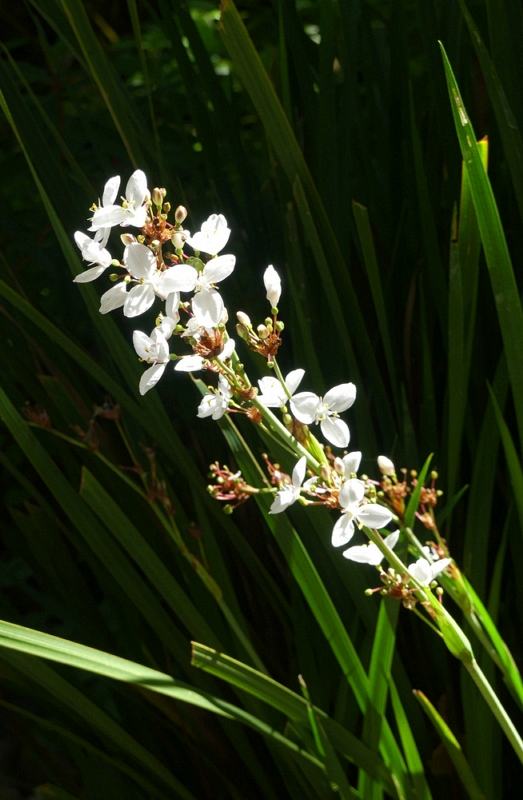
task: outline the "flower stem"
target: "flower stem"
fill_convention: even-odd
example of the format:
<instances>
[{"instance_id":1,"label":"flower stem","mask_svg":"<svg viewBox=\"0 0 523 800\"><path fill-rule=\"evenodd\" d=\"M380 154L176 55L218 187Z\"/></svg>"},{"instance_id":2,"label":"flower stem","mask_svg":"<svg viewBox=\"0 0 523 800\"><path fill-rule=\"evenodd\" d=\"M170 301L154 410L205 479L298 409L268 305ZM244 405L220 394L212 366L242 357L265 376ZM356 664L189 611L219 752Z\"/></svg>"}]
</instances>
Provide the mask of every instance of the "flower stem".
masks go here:
<instances>
[{"instance_id":1,"label":"flower stem","mask_svg":"<svg viewBox=\"0 0 523 800\"><path fill-rule=\"evenodd\" d=\"M261 402L255 396L251 401L254 406L259 410L269 427L283 439L299 457L305 456L308 466L317 474L319 474L320 464L286 428L280 420Z\"/></svg>"},{"instance_id":2,"label":"flower stem","mask_svg":"<svg viewBox=\"0 0 523 800\"><path fill-rule=\"evenodd\" d=\"M276 358L273 358L272 361L274 366L274 370L288 398L291 399L291 394L288 389L278 364Z\"/></svg>"},{"instance_id":3,"label":"flower stem","mask_svg":"<svg viewBox=\"0 0 523 800\"><path fill-rule=\"evenodd\" d=\"M464 662L464 664L483 697L493 713L510 742L521 763L523 763L523 741L496 694L484 674L475 660L469 664Z\"/></svg>"}]
</instances>

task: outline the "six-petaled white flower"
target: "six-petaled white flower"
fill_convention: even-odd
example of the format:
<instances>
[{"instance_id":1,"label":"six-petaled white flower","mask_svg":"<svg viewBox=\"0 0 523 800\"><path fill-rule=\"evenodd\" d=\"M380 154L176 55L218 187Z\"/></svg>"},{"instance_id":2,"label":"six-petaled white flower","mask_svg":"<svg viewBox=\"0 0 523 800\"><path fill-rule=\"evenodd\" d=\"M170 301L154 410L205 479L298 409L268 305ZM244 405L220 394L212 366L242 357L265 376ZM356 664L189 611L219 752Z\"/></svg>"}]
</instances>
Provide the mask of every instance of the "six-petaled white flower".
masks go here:
<instances>
[{"instance_id":1,"label":"six-petaled white flower","mask_svg":"<svg viewBox=\"0 0 523 800\"><path fill-rule=\"evenodd\" d=\"M192 291L195 287L198 273L194 268L188 265L178 265L162 271L157 269L157 262L154 253L145 245L135 242L126 247L124 253L124 263L128 271L138 283L128 292L124 305L124 316L133 317L140 315L149 309L153 303L156 295L163 299L167 298L171 293Z\"/></svg>"},{"instance_id":2,"label":"six-petaled white flower","mask_svg":"<svg viewBox=\"0 0 523 800\"><path fill-rule=\"evenodd\" d=\"M422 557L414 563L408 566L408 570L410 574L417 582L423 586L429 586L434 579L444 570L448 567L451 562L450 558L441 559L432 564L424 558Z\"/></svg>"},{"instance_id":3,"label":"six-petaled white flower","mask_svg":"<svg viewBox=\"0 0 523 800\"><path fill-rule=\"evenodd\" d=\"M134 331L133 336L133 343L138 356L151 366L142 375L139 386L140 395L143 395L159 381L163 374L170 359L169 350L169 345L163 331L158 327L153 330L150 337L140 331Z\"/></svg>"},{"instance_id":4,"label":"six-petaled white flower","mask_svg":"<svg viewBox=\"0 0 523 800\"><path fill-rule=\"evenodd\" d=\"M224 311L224 302L219 292L214 288L215 284L220 282L230 275L234 269L236 258L232 255L225 255L211 259L197 276L195 287L195 294L192 300L192 309L197 322L204 327L211 328L220 324Z\"/></svg>"},{"instance_id":5,"label":"six-petaled white flower","mask_svg":"<svg viewBox=\"0 0 523 800\"><path fill-rule=\"evenodd\" d=\"M354 402L356 395L356 386L352 383L345 383L337 386L327 392L323 399L311 392L302 392L294 396L290 402L291 409L297 420L305 424L319 423L324 437L333 444L339 447L346 447L350 439L349 429L345 422L339 418L338 414L350 408Z\"/></svg>"},{"instance_id":6,"label":"six-petaled white flower","mask_svg":"<svg viewBox=\"0 0 523 800\"><path fill-rule=\"evenodd\" d=\"M266 407L273 408L280 408L288 403L289 398L281 382L275 376L266 376L257 381L261 392L257 397ZM285 379L285 384L289 393L292 396L298 387L305 373L304 369L297 369L290 372Z\"/></svg>"},{"instance_id":7,"label":"six-petaled white flower","mask_svg":"<svg viewBox=\"0 0 523 800\"><path fill-rule=\"evenodd\" d=\"M348 559L360 563L364 563L375 566L381 565L384 555L375 543L370 542L367 544L351 547L343 552L343 556ZM396 531L385 537L384 542L390 549L394 549L399 537L399 531Z\"/></svg>"},{"instance_id":8,"label":"six-petaled white flower","mask_svg":"<svg viewBox=\"0 0 523 800\"><path fill-rule=\"evenodd\" d=\"M141 228L145 224L147 213L147 207L144 202L149 196L146 177L142 170L136 170L130 178L126 186L125 199L122 205L116 205L112 203L104 204L94 212L89 231L98 231L104 229L104 238L108 235L107 230L116 225L131 225ZM119 177L110 180L106 185L107 199L115 199L119 184ZM104 202L106 200L104 191Z\"/></svg>"},{"instance_id":9,"label":"six-petaled white flower","mask_svg":"<svg viewBox=\"0 0 523 800\"><path fill-rule=\"evenodd\" d=\"M349 479L342 486L339 493L339 503L342 508L342 515L335 524L332 534L332 545L338 547L349 542L354 533L355 523L377 529L385 527L392 520L392 514L389 509L374 503L363 503L365 488L363 482L357 479Z\"/></svg>"},{"instance_id":10,"label":"six-petaled white flower","mask_svg":"<svg viewBox=\"0 0 523 800\"><path fill-rule=\"evenodd\" d=\"M221 214L212 214L202 225L200 231L191 236L187 236L187 242L194 250L203 252L212 256L217 255L227 243L231 232L227 225L226 218Z\"/></svg>"},{"instance_id":11,"label":"six-petaled white flower","mask_svg":"<svg viewBox=\"0 0 523 800\"><path fill-rule=\"evenodd\" d=\"M211 416L213 420L218 420L224 415L228 408L230 400L233 394L233 391L227 380L221 375L218 376L218 389L215 391L204 396L199 405L197 415L200 418Z\"/></svg>"},{"instance_id":12,"label":"six-petaled white flower","mask_svg":"<svg viewBox=\"0 0 523 800\"><path fill-rule=\"evenodd\" d=\"M281 513L299 499L301 486L303 482L306 472L306 458L302 457L294 467L292 475L292 484L286 484L278 491L269 511L270 514Z\"/></svg>"},{"instance_id":13,"label":"six-petaled white flower","mask_svg":"<svg viewBox=\"0 0 523 800\"><path fill-rule=\"evenodd\" d=\"M271 309L277 307L281 294L281 280L277 272L272 265L269 265L264 274L264 278L263 278L266 291L266 295L267 299L271 305Z\"/></svg>"},{"instance_id":14,"label":"six-petaled white flower","mask_svg":"<svg viewBox=\"0 0 523 800\"><path fill-rule=\"evenodd\" d=\"M83 259L90 265L96 265L74 277L74 282L81 283L93 281L101 275L107 267L111 265L112 259L108 251L98 242L92 239L81 231L77 231L74 235L75 241L81 251Z\"/></svg>"}]
</instances>

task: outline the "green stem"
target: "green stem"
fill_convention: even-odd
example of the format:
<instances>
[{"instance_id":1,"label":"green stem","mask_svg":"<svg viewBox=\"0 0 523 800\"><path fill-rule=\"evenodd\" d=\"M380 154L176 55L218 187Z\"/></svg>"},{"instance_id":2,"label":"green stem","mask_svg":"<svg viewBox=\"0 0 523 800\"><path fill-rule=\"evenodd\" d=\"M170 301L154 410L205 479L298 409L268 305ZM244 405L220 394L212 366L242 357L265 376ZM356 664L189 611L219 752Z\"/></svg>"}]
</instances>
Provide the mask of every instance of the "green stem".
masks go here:
<instances>
[{"instance_id":1,"label":"green stem","mask_svg":"<svg viewBox=\"0 0 523 800\"><path fill-rule=\"evenodd\" d=\"M290 400L292 396L287 387L284 379L278 364L274 357L272 360L274 366L274 370L288 398Z\"/></svg>"},{"instance_id":2,"label":"green stem","mask_svg":"<svg viewBox=\"0 0 523 800\"><path fill-rule=\"evenodd\" d=\"M320 464L285 427L275 415L262 403L256 397L251 400L252 403L260 412L270 428L280 436L293 450L299 457L305 457L308 465L316 474L319 474L320 468Z\"/></svg>"},{"instance_id":3,"label":"green stem","mask_svg":"<svg viewBox=\"0 0 523 800\"><path fill-rule=\"evenodd\" d=\"M521 763L523 764L523 741L520 736L515 727L484 674L475 660L469 664L464 662L464 664L483 697L493 713L510 742Z\"/></svg>"}]
</instances>

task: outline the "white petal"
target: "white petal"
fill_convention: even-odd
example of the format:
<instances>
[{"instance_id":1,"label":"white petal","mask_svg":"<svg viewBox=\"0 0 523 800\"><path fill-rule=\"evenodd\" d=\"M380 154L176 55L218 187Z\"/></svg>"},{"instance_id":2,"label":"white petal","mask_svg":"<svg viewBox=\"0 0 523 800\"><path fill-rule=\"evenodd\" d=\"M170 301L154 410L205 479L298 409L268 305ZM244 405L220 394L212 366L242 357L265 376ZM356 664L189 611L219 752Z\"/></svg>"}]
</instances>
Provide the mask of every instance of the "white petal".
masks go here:
<instances>
[{"instance_id":1,"label":"white petal","mask_svg":"<svg viewBox=\"0 0 523 800\"><path fill-rule=\"evenodd\" d=\"M291 409L297 420L305 424L310 424L315 421L316 412L320 403L319 397L311 392L303 392L294 396L290 401Z\"/></svg>"},{"instance_id":2,"label":"white petal","mask_svg":"<svg viewBox=\"0 0 523 800\"><path fill-rule=\"evenodd\" d=\"M101 303L99 310L103 315L124 305L127 297L127 284L124 282L120 282L103 294L100 299Z\"/></svg>"},{"instance_id":3,"label":"white petal","mask_svg":"<svg viewBox=\"0 0 523 800\"><path fill-rule=\"evenodd\" d=\"M362 506L355 514L357 520L368 527L378 529L386 526L392 520L392 513L389 509L377 504L367 504Z\"/></svg>"},{"instance_id":4,"label":"white petal","mask_svg":"<svg viewBox=\"0 0 523 800\"><path fill-rule=\"evenodd\" d=\"M269 511L270 514L280 513L285 510L297 500L299 495L293 487L287 485L278 491Z\"/></svg>"},{"instance_id":5,"label":"white petal","mask_svg":"<svg viewBox=\"0 0 523 800\"><path fill-rule=\"evenodd\" d=\"M219 293L214 290L204 289L194 295L192 302L192 309L195 317L200 325L207 328L211 328L218 325L220 322L224 307L223 299Z\"/></svg>"},{"instance_id":6,"label":"white petal","mask_svg":"<svg viewBox=\"0 0 523 800\"><path fill-rule=\"evenodd\" d=\"M227 227L227 222L224 216L213 214L201 225L201 231L196 233L193 237L188 236L187 241L194 249L212 255L216 255L226 244L229 238L231 230Z\"/></svg>"},{"instance_id":7,"label":"white petal","mask_svg":"<svg viewBox=\"0 0 523 800\"><path fill-rule=\"evenodd\" d=\"M361 462L362 455L361 451L354 451L349 453L342 459L344 467L344 473L347 478L350 477L350 473L357 473Z\"/></svg>"},{"instance_id":8,"label":"white petal","mask_svg":"<svg viewBox=\"0 0 523 800\"><path fill-rule=\"evenodd\" d=\"M385 537L384 541L390 549L394 549L395 545L396 545L399 538L400 532L399 530L396 531L391 533Z\"/></svg>"},{"instance_id":9,"label":"white petal","mask_svg":"<svg viewBox=\"0 0 523 800\"><path fill-rule=\"evenodd\" d=\"M96 231L94 238L94 240L98 243L101 248L105 248L110 235L111 228L101 228Z\"/></svg>"},{"instance_id":10,"label":"white petal","mask_svg":"<svg viewBox=\"0 0 523 800\"><path fill-rule=\"evenodd\" d=\"M232 388L227 380L223 375L219 374L218 379L218 384L219 392L226 398L232 397L233 393Z\"/></svg>"},{"instance_id":11,"label":"white petal","mask_svg":"<svg viewBox=\"0 0 523 800\"><path fill-rule=\"evenodd\" d=\"M169 317L164 317L161 322L157 327L161 334L167 339L171 337L175 326L175 320Z\"/></svg>"},{"instance_id":12,"label":"white petal","mask_svg":"<svg viewBox=\"0 0 523 800\"><path fill-rule=\"evenodd\" d=\"M364 496L364 483L357 479L348 479L342 486L339 493L339 503L343 508L347 508L359 505Z\"/></svg>"},{"instance_id":13,"label":"white petal","mask_svg":"<svg viewBox=\"0 0 523 800\"><path fill-rule=\"evenodd\" d=\"M258 381L260 392L258 398L265 406L270 408L275 407L280 407L285 404L286 396L282 386L278 379L272 376L265 376Z\"/></svg>"},{"instance_id":14,"label":"white petal","mask_svg":"<svg viewBox=\"0 0 523 800\"><path fill-rule=\"evenodd\" d=\"M176 323L180 320L179 308L180 300L180 293L175 291L169 294L166 301L166 315L170 318Z\"/></svg>"},{"instance_id":15,"label":"white petal","mask_svg":"<svg viewBox=\"0 0 523 800\"><path fill-rule=\"evenodd\" d=\"M102 206L106 207L113 204L117 196L120 183L120 176L115 176L108 180L105 185L102 200Z\"/></svg>"},{"instance_id":16,"label":"white petal","mask_svg":"<svg viewBox=\"0 0 523 800\"><path fill-rule=\"evenodd\" d=\"M209 261L205 266L204 271L206 279L212 283L217 283L222 281L232 273L234 269L236 259L234 255L223 255Z\"/></svg>"},{"instance_id":17,"label":"white petal","mask_svg":"<svg viewBox=\"0 0 523 800\"><path fill-rule=\"evenodd\" d=\"M123 260L125 265L132 276L137 279L145 279L149 280L153 275L156 270L156 258L150 249L142 244L136 242L130 244L125 248Z\"/></svg>"},{"instance_id":18,"label":"white petal","mask_svg":"<svg viewBox=\"0 0 523 800\"><path fill-rule=\"evenodd\" d=\"M235 340L231 339L228 339L224 346L223 350L217 357L220 361L224 362L230 359L235 349Z\"/></svg>"},{"instance_id":19,"label":"white petal","mask_svg":"<svg viewBox=\"0 0 523 800\"><path fill-rule=\"evenodd\" d=\"M372 542L367 545L354 546L343 552L343 556L348 559L360 563L365 563L376 566L380 564L384 556L377 546Z\"/></svg>"},{"instance_id":20,"label":"white petal","mask_svg":"<svg viewBox=\"0 0 523 800\"><path fill-rule=\"evenodd\" d=\"M161 363L163 364L155 364L147 369L143 374L140 380L139 387L140 394L143 395L159 381L165 370L167 364Z\"/></svg>"},{"instance_id":21,"label":"white petal","mask_svg":"<svg viewBox=\"0 0 523 800\"><path fill-rule=\"evenodd\" d=\"M134 203L135 209L138 209L143 203L148 192L147 187L147 178L142 170L136 170L129 179L127 184L125 194L126 198L129 203Z\"/></svg>"},{"instance_id":22,"label":"white petal","mask_svg":"<svg viewBox=\"0 0 523 800\"><path fill-rule=\"evenodd\" d=\"M161 297L165 298L172 293L193 291L196 285L198 274L194 268L188 265L181 265L171 267L164 271L158 281L158 292Z\"/></svg>"},{"instance_id":23,"label":"white petal","mask_svg":"<svg viewBox=\"0 0 523 800\"><path fill-rule=\"evenodd\" d=\"M198 371L202 369L204 360L201 356L193 355L191 356L185 356L180 359L176 362L175 369L176 371L191 372Z\"/></svg>"},{"instance_id":24,"label":"white petal","mask_svg":"<svg viewBox=\"0 0 523 800\"><path fill-rule=\"evenodd\" d=\"M198 408L197 415L200 418L205 418L212 415L214 419L214 413L216 412L219 401L215 394L206 394L202 399L200 403Z\"/></svg>"},{"instance_id":25,"label":"white petal","mask_svg":"<svg viewBox=\"0 0 523 800\"><path fill-rule=\"evenodd\" d=\"M134 210L127 210L126 216L121 224L123 227L131 225L141 228L145 225L147 214L147 206L142 206Z\"/></svg>"},{"instance_id":26,"label":"white petal","mask_svg":"<svg viewBox=\"0 0 523 800\"><path fill-rule=\"evenodd\" d=\"M133 343L135 350L139 357L145 360L149 358L151 346L153 343L151 338L141 331L137 330L133 332Z\"/></svg>"},{"instance_id":27,"label":"white petal","mask_svg":"<svg viewBox=\"0 0 523 800\"><path fill-rule=\"evenodd\" d=\"M332 534L331 542L334 547L339 547L349 542L354 533L354 525L352 519L347 514L343 514L337 521L334 526Z\"/></svg>"},{"instance_id":28,"label":"white petal","mask_svg":"<svg viewBox=\"0 0 523 800\"><path fill-rule=\"evenodd\" d=\"M432 579L433 579L445 569L449 566L451 562L451 558L444 558L431 565Z\"/></svg>"},{"instance_id":29,"label":"white petal","mask_svg":"<svg viewBox=\"0 0 523 800\"><path fill-rule=\"evenodd\" d=\"M301 457L293 469L292 478L292 484L298 491L305 477L306 471L306 456Z\"/></svg>"},{"instance_id":30,"label":"white petal","mask_svg":"<svg viewBox=\"0 0 523 800\"><path fill-rule=\"evenodd\" d=\"M102 266L97 266L89 269L77 275L73 280L73 282L80 283L84 283L92 281L98 278L105 271L106 267Z\"/></svg>"},{"instance_id":31,"label":"white petal","mask_svg":"<svg viewBox=\"0 0 523 800\"><path fill-rule=\"evenodd\" d=\"M123 222L128 214L128 212L119 205L111 205L97 209L94 213L91 222L92 224L88 231L96 231L100 229L114 226Z\"/></svg>"},{"instance_id":32,"label":"white petal","mask_svg":"<svg viewBox=\"0 0 523 800\"><path fill-rule=\"evenodd\" d=\"M409 565L408 570L409 572L416 581L422 585L427 586L430 584L433 578L431 566L427 560L421 557L413 564Z\"/></svg>"},{"instance_id":33,"label":"white petal","mask_svg":"<svg viewBox=\"0 0 523 800\"><path fill-rule=\"evenodd\" d=\"M343 448L347 446L350 440L350 433L347 424L339 418L331 417L330 416L321 421L320 426L324 437L330 442L336 446Z\"/></svg>"},{"instance_id":34,"label":"white petal","mask_svg":"<svg viewBox=\"0 0 523 800\"><path fill-rule=\"evenodd\" d=\"M305 372L303 369L297 369L292 371L286 376L285 381L287 388L292 396L295 392L304 376Z\"/></svg>"},{"instance_id":35,"label":"white petal","mask_svg":"<svg viewBox=\"0 0 523 800\"><path fill-rule=\"evenodd\" d=\"M137 284L129 292L125 301L124 310L124 315L130 318L138 316L145 312L153 305L155 298L154 289L148 284Z\"/></svg>"},{"instance_id":36,"label":"white petal","mask_svg":"<svg viewBox=\"0 0 523 800\"><path fill-rule=\"evenodd\" d=\"M277 272L272 265L269 265L265 271L263 279L266 291L266 296L272 308L276 308L278 304L281 294L281 280Z\"/></svg>"},{"instance_id":37,"label":"white petal","mask_svg":"<svg viewBox=\"0 0 523 800\"><path fill-rule=\"evenodd\" d=\"M331 411L340 413L351 407L355 400L356 396L356 386L352 383L346 383L334 387L326 393L323 399L324 403L328 406Z\"/></svg>"}]
</instances>

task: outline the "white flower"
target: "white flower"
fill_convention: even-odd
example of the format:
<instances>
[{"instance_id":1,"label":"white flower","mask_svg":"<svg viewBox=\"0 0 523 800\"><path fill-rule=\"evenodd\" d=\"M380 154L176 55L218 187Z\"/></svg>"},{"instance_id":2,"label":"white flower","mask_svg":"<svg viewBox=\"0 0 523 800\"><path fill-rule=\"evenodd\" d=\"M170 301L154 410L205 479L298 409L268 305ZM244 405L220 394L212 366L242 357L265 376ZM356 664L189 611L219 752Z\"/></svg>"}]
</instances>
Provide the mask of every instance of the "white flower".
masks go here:
<instances>
[{"instance_id":1,"label":"white flower","mask_svg":"<svg viewBox=\"0 0 523 800\"><path fill-rule=\"evenodd\" d=\"M345 383L337 386L327 392L323 399L310 392L303 392L296 395L291 399L290 404L294 416L301 422L305 424L319 423L323 434L328 441L339 447L346 447L350 439L349 429L345 422L338 418L338 414L350 408L354 402L356 395L356 386L352 383Z\"/></svg>"},{"instance_id":2,"label":"white flower","mask_svg":"<svg viewBox=\"0 0 523 800\"><path fill-rule=\"evenodd\" d=\"M375 543L371 542L364 545L351 547L343 552L343 556L348 559L360 563L364 563L377 566L381 563L384 557L382 552ZM384 542L392 550L395 546L399 537L399 531L396 531L385 537Z\"/></svg>"},{"instance_id":3,"label":"white flower","mask_svg":"<svg viewBox=\"0 0 523 800\"><path fill-rule=\"evenodd\" d=\"M448 567L451 562L450 558L441 559L435 563L431 564L423 557L407 567L410 574L417 582L423 586L429 586L436 577L439 574Z\"/></svg>"},{"instance_id":4,"label":"white flower","mask_svg":"<svg viewBox=\"0 0 523 800\"><path fill-rule=\"evenodd\" d=\"M233 390L225 378L220 374L218 378L218 388L215 392L205 395L200 403L197 414L198 418L204 418L212 415L212 420L219 420L226 412L231 398L233 394Z\"/></svg>"},{"instance_id":5,"label":"white flower","mask_svg":"<svg viewBox=\"0 0 523 800\"><path fill-rule=\"evenodd\" d=\"M300 496L300 488L306 473L306 458L302 457L294 467L292 475L292 485L286 484L278 491L269 511L270 514L280 513L287 509L292 504L297 501Z\"/></svg>"},{"instance_id":6,"label":"white flower","mask_svg":"<svg viewBox=\"0 0 523 800\"><path fill-rule=\"evenodd\" d=\"M231 274L235 265L235 255L224 255L210 260L201 272L197 274L197 281L195 287L196 293L192 300L192 311L198 323L203 327L210 328L216 326L221 322L224 311L224 303L222 297L214 287L216 283L220 282Z\"/></svg>"},{"instance_id":7,"label":"white flower","mask_svg":"<svg viewBox=\"0 0 523 800\"><path fill-rule=\"evenodd\" d=\"M377 460L378 466L383 475L389 476L395 474L395 467L392 461L388 457L384 456L378 456Z\"/></svg>"},{"instance_id":8,"label":"white flower","mask_svg":"<svg viewBox=\"0 0 523 800\"><path fill-rule=\"evenodd\" d=\"M73 280L79 283L89 282L99 277L112 262L111 254L99 243L80 231L74 233L75 242L81 251L83 259L88 262L91 268L77 275Z\"/></svg>"},{"instance_id":9,"label":"white flower","mask_svg":"<svg viewBox=\"0 0 523 800\"><path fill-rule=\"evenodd\" d=\"M169 352L169 346L165 336L160 329L160 327L156 327L152 332L150 337L140 331L133 331L133 344L138 355L142 359L147 363L152 365L143 374L140 381L139 388L140 394L143 395L159 381L163 374L170 359Z\"/></svg>"},{"instance_id":10,"label":"white flower","mask_svg":"<svg viewBox=\"0 0 523 800\"><path fill-rule=\"evenodd\" d=\"M281 294L281 280L277 272L272 265L269 265L264 274L264 283L267 294L266 295L267 299L271 305L271 309L277 307Z\"/></svg>"},{"instance_id":11,"label":"white flower","mask_svg":"<svg viewBox=\"0 0 523 800\"><path fill-rule=\"evenodd\" d=\"M392 513L386 508L380 505L372 503L361 503L364 499L364 483L357 479L349 479L342 486L339 493L339 503L342 508L342 515L335 524L332 534L332 546L337 547L349 542L354 533L355 523L377 529L385 527L392 520Z\"/></svg>"},{"instance_id":12,"label":"white flower","mask_svg":"<svg viewBox=\"0 0 523 800\"><path fill-rule=\"evenodd\" d=\"M125 199L123 205L106 204L105 200L115 199L119 184L119 176L112 179L106 184L104 195L104 204L94 212L90 231L97 231L110 228L116 225L131 225L141 228L145 223L147 212L147 206L142 204L149 196L146 177L142 170L136 170L130 178L126 186ZM104 230L104 238L108 233Z\"/></svg>"},{"instance_id":13,"label":"white flower","mask_svg":"<svg viewBox=\"0 0 523 800\"><path fill-rule=\"evenodd\" d=\"M205 360L202 356L196 355L181 356L175 366L175 371L190 372L194 372L203 369L203 365ZM223 350L216 358L220 361L224 362L230 359L235 349L235 342L233 339L229 339L225 344Z\"/></svg>"},{"instance_id":14,"label":"white flower","mask_svg":"<svg viewBox=\"0 0 523 800\"><path fill-rule=\"evenodd\" d=\"M275 407L280 408L288 403L289 399L282 384L276 377L270 376L266 376L258 381L260 392L258 398L265 406L270 408ZM285 383L290 394L292 396L298 387L305 373L304 369L298 369L290 372L285 379Z\"/></svg>"},{"instance_id":15,"label":"white flower","mask_svg":"<svg viewBox=\"0 0 523 800\"><path fill-rule=\"evenodd\" d=\"M192 236L187 236L187 241L194 249L211 255L215 255L220 252L227 243L231 232L227 225L226 218L222 215L213 214L201 225L201 231Z\"/></svg>"},{"instance_id":16,"label":"white flower","mask_svg":"<svg viewBox=\"0 0 523 800\"><path fill-rule=\"evenodd\" d=\"M123 261L128 271L138 283L128 293L124 306L124 316L133 317L140 315L149 309L153 303L156 295L164 300L173 292L190 291L195 287L198 273L193 267L186 265L179 265L171 267L163 271L157 270L156 257L150 249L142 244L135 242L125 248Z\"/></svg>"}]
</instances>

